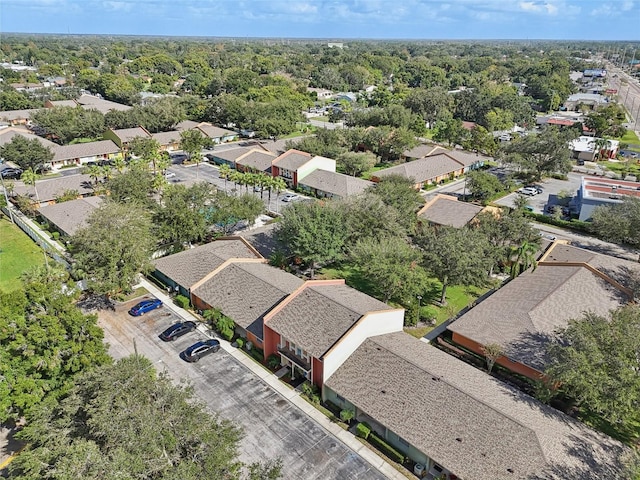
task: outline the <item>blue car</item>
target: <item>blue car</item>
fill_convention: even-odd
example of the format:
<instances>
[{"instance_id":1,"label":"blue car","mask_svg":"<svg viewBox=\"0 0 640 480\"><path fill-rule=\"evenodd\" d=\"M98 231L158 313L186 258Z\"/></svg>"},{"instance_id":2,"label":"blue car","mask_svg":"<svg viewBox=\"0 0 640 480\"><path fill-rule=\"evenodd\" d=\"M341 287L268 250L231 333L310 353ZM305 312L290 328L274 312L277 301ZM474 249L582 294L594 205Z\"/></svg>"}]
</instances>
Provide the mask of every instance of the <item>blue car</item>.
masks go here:
<instances>
[{"instance_id":1,"label":"blue car","mask_svg":"<svg viewBox=\"0 0 640 480\"><path fill-rule=\"evenodd\" d=\"M133 307L129 310L129 314L133 316L140 316L152 310L159 308L163 305L161 300L157 299L150 299L148 300L144 300L140 302Z\"/></svg>"}]
</instances>

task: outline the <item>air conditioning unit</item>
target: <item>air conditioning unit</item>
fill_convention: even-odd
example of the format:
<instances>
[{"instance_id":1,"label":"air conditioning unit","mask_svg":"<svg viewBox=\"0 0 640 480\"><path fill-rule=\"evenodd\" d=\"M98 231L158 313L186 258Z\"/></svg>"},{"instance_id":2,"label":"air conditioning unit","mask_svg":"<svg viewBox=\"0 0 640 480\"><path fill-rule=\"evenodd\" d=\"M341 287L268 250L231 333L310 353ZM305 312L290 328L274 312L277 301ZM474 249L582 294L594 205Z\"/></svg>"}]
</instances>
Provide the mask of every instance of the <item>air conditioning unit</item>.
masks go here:
<instances>
[{"instance_id":1,"label":"air conditioning unit","mask_svg":"<svg viewBox=\"0 0 640 480\"><path fill-rule=\"evenodd\" d=\"M425 465L418 463L416 463L413 470L414 474L419 478L423 478L426 472L425 471Z\"/></svg>"}]
</instances>

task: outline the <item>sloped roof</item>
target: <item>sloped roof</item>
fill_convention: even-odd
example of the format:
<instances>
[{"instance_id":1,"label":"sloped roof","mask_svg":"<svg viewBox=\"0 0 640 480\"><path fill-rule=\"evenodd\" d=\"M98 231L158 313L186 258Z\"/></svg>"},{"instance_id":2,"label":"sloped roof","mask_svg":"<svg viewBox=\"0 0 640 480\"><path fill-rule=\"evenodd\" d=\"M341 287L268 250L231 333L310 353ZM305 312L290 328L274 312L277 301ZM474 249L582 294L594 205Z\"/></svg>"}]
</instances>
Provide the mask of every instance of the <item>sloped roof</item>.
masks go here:
<instances>
[{"instance_id":1,"label":"sloped roof","mask_svg":"<svg viewBox=\"0 0 640 480\"><path fill-rule=\"evenodd\" d=\"M352 195L356 195L362 193L368 188L375 184L371 181L365 180L345 174L317 169L304 177L299 183L300 186L306 186L312 189L316 189L320 191L327 192L335 196L343 198Z\"/></svg>"},{"instance_id":2,"label":"sloped roof","mask_svg":"<svg viewBox=\"0 0 640 480\"><path fill-rule=\"evenodd\" d=\"M59 146L57 144L37 135L33 134L28 131L24 129L13 127L8 128L0 129L0 146L4 145L11 142L16 135L21 136L29 140L35 139L45 147L53 148Z\"/></svg>"},{"instance_id":3,"label":"sloped roof","mask_svg":"<svg viewBox=\"0 0 640 480\"><path fill-rule=\"evenodd\" d=\"M287 296L303 284L302 280L294 275L264 263L253 261L232 260L228 265L199 286L194 289L192 293L211 306L219 309L224 314L233 319L237 325L253 333L259 338L263 338L262 318L268 312Z\"/></svg>"},{"instance_id":4,"label":"sloped roof","mask_svg":"<svg viewBox=\"0 0 640 480\"><path fill-rule=\"evenodd\" d=\"M83 196L94 193L93 182L89 175L81 174L44 179L36 181L37 192L41 203L55 200L59 196L63 195L65 191L72 190L77 190L79 194ZM18 195L26 195L31 197L35 202L36 198L34 187L26 185L21 181L15 182L14 193Z\"/></svg>"},{"instance_id":5,"label":"sloped roof","mask_svg":"<svg viewBox=\"0 0 640 480\"><path fill-rule=\"evenodd\" d=\"M213 155L218 158L231 162L235 163L238 159L249 153L251 150L247 148L242 147L221 151L214 151Z\"/></svg>"},{"instance_id":6,"label":"sloped roof","mask_svg":"<svg viewBox=\"0 0 640 480\"><path fill-rule=\"evenodd\" d=\"M586 310L602 315L628 302L627 294L586 267L547 263L542 260L534 272L526 272L511 281L448 326L449 330L464 336L482 345L497 343L501 345L509 358L543 372L547 361L545 354L546 345L555 338L556 329L565 327L569 320L581 317Z\"/></svg>"},{"instance_id":7,"label":"sloped roof","mask_svg":"<svg viewBox=\"0 0 640 480\"><path fill-rule=\"evenodd\" d=\"M76 233L77 230L84 226L89 215L103 203L103 198L96 196L88 197L40 207L38 211L49 223L54 225L65 234L70 236Z\"/></svg>"},{"instance_id":8,"label":"sloped roof","mask_svg":"<svg viewBox=\"0 0 640 480\"><path fill-rule=\"evenodd\" d=\"M404 157L415 159L422 158L427 156L436 149L438 148L437 146L428 144L421 144L411 149L403 152Z\"/></svg>"},{"instance_id":9,"label":"sloped roof","mask_svg":"<svg viewBox=\"0 0 640 480\"><path fill-rule=\"evenodd\" d=\"M147 138L151 137L148 131L141 127L134 127L132 128L118 129L112 130L115 135L123 142L129 142L137 137Z\"/></svg>"},{"instance_id":10,"label":"sloped roof","mask_svg":"<svg viewBox=\"0 0 640 480\"><path fill-rule=\"evenodd\" d=\"M230 237L223 239L219 239L213 242L155 260L153 263L157 270L183 287L188 289L219 267L227 260L234 258L262 258L251 246L239 237Z\"/></svg>"},{"instance_id":11,"label":"sloped roof","mask_svg":"<svg viewBox=\"0 0 640 480\"><path fill-rule=\"evenodd\" d=\"M418 213L419 217L423 218L432 223L440 225L448 225L456 228L460 228L466 225L485 208L474 204L460 201L456 198L448 195L438 195L426 204Z\"/></svg>"},{"instance_id":12,"label":"sloped roof","mask_svg":"<svg viewBox=\"0 0 640 480\"><path fill-rule=\"evenodd\" d=\"M53 161L60 161L64 160L105 155L118 153L120 150L118 146L111 140L104 140L100 141L81 143L71 145L57 146L53 149L54 157Z\"/></svg>"},{"instance_id":13,"label":"sloped roof","mask_svg":"<svg viewBox=\"0 0 640 480\"><path fill-rule=\"evenodd\" d=\"M270 173L273 160L276 158L276 155L270 152L255 148L244 154L237 160L236 163L245 167L259 171Z\"/></svg>"},{"instance_id":14,"label":"sloped roof","mask_svg":"<svg viewBox=\"0 0 640 480\"><path fill-rule=\"evenodd\" d=\"M312 155L308 153L293 149L290 149L275 159L272 164L277 167L291 171L297 171L301 167L311 160Z\"/></svg>"},{"instance_id":15,"label":"sloped roof","mask_svg":"<svg viewBox=\"0 0 640 480\"><path fill-rule=\"evenodd\" d=\"M393 167L377 171L374 176L381 178L391 175L400 175L404 177L413 179L417 183L423 183L441 176L447 175L462 169L462 165L446 155L441 154L422 158L404 163Z\"/></svg>"},{"instance_id":16,"label":"sloped roof","mask_svg":"<svg viewBox=\"0 0 640 480\"><path fill-rule=\"evenodd\" d=\"M346 285L335 281L319 282L309 281L289 298L281 308L266 320L269 327L286 338L310 353L314 357L319 358L338 340L347 332L355 322L368 312L392 309L388 305Z\"/></svg>"},{"instance_id":17,"label":"sloped roof","mask_svg":"<svg viewBox=\"0 0 640 480\"><path fill-rule=\"evenodd\" d=\"M197 128L203 132L206 136L213 139L217 138L221 138L227 136L233 136L237 135L237 133L229 130L214 126L210 124L203 123L198 125Z\"/></svg>"},{"instance_id":18,"label":"sloped roof","mask_svg":"<svg viewBox=\"0 0 640 480\"><path fill-rule=\"evenodd\" d=\"M201 123L190 120L185 120L180 122L175 126L176 130L180 131L185 130L189 130L197 127L197 126Z\"/></svg>"},{"instance_id":19,"label":"sloped roof","mask_svg":"<svg viewBox=\"0 0 640 480\"><path fill-rule=\"evenodd\" d=\"M446 150L442 152L436 151L431 155L438 155L442 154L447 156L458 162L466 167L468 167L483 161L488 160L489 159L478 154L457 150Z\"/></svg>"},{"instance_id":20,"label":"sloped roof","mask_svg":"<svg viewBox=\"0 0 640 480\"><path fill-rule=\"evenodd\" d=\"M151 136L162 145L167 145L180 142L180 132L176 130L171 131L153 133Z\"/></svg>"},{"instance_id":21,"label":"sloped roof","mask_svg":"<svg viewBox=\"0 0 640 480\"><path fill-rule=\"evenodd\" d=\"M622 456L629 450L618 442L587 427L575 420L442 351L403 332L369 337L338 369L326 382L326 386L350 402L377 422L385 426L460 478L479 480L513 479L596 480L604 478L621 478Z\"/></svg>"},{"instance_id":22,"label":"sloped roof","mask_svg":"<svg viewBox=\"0 0 640 480\"><path fill-rule=\"evenodd\" d=\"M16 110L0 111L0 120L12 121L17 120L30 119L31 113L38 111L38 109L25 109L21 110Z\"/></svg>"},{"instance_id":23,"label":"sloped roof","mask_svg":"<svg viewBox=\"0 0 640 480\"><path fill-rule=\"evenodd\" d=\"M79 104L86 109L95 109L103 113L106 113L112 110L121 111L126 111L131 109L133 107L130 106L107 100L91 95L83 94L75 101Z\"/></svg>"}]
</instances>

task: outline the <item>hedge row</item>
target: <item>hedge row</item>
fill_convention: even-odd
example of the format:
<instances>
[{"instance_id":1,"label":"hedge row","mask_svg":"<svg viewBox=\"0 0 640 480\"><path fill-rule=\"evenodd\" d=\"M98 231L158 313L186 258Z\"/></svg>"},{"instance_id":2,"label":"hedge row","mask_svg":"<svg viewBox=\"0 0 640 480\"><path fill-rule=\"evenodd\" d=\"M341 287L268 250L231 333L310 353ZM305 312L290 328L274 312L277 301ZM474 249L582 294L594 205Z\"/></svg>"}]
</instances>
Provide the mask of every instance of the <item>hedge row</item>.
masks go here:
<instances>
[{"instance_id":1,"label":"hedge row","mask_svg":"<svg viewBox=\"0 0 640 480\"><path fill-rule=\"evenodd\" d=\"M368 438L369 442L383 453L389 458L394 461L400 464L403 464L405 460L405 456L400 452L390 445L384 440L377 436L375 432L371 432Z\"/></svg>"},{"instance_id":2,"label":"hedge row","mask_svg":"<svg viewBox=\"0 0 640 480\"><path fill-rule=\"evenodd\" d=\"M573 230L588 233L592 233L592 223L582 221L574 219L570 220L570 221L558 219L542 214L539 214L527 211L525 214L527 216L534 219L539 222Z\"/></svg>"}]
</instances>

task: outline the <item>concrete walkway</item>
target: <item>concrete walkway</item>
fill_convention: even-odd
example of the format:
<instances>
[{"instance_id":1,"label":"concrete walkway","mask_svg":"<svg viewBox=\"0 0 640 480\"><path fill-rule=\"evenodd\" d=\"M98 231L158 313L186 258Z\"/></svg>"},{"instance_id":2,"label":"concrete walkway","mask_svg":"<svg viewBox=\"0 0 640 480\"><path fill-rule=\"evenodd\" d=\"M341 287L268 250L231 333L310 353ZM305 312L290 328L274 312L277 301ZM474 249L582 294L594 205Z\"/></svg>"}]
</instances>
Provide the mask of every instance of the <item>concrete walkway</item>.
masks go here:
<instances>
[{"instance_id":1,"label":"concrete walkway","mask_svg":"<svg viewBox=\"0 0 640 480\"><path fill-rule=\"evenodd\" d=\"M334 423L317 409L304 399L297 390L291 388L278 379L276 375L268 370L225 340L216 336L221 344L222 348L274 390L314 420L326 430L341 441L368 462L382 474L391 480L407 480L406 476L401 473L385 460L379 456L364 444L359 441L355 436ZM192 313L175 305L172 299L168 295L146 279L142 279L137 286L143 287L163 302L165 307L172 311L184 320L199 321ZM213 332L200 322L197 329L208 336L213 337Z\"/></svg>"}]
</instances>

